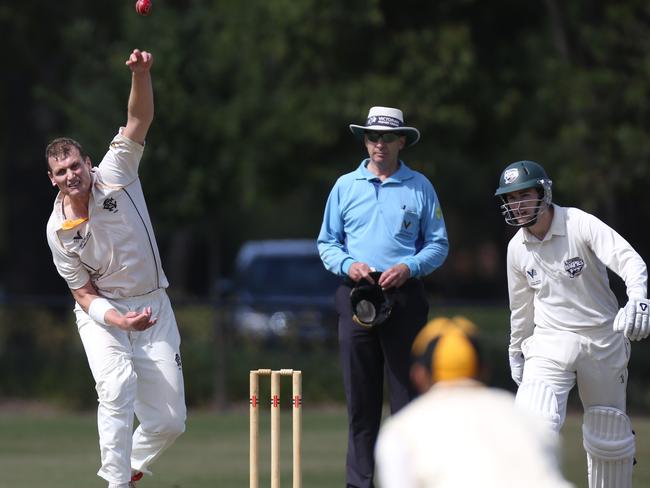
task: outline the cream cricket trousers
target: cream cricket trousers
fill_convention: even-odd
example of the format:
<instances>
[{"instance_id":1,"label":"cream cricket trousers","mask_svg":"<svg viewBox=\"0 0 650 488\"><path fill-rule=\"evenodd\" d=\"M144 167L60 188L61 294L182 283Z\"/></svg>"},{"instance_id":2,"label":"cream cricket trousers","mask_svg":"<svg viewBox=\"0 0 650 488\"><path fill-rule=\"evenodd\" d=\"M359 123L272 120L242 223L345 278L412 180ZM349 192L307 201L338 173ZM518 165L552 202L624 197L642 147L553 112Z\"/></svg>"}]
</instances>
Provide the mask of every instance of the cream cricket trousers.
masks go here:
<instances>
[{"instance_id":1,"label":"cream cricket trousers","mask_svg":"<svg viewBox=\"0 0 650 488\"><path fill-rule=\"evenodd\" d=\"M627 366L630 355L630 341L620 333L616 333L610 328L597 329L581 334L565 331L555 331L536 327L533 334L522 343L522 349L525 359L522 385L537 382L547 385L554 393L557 400L558 430L564 423L569 392L577 384L580 398L584 409L595 406L613 407L625 412L626 408L626 390L628 377ZM541 404L536 406L535 410L543 410L549 405ZM518 400L522 389L520 385ZM555 414L549 410L548 415Z\"/></svg>"},{"instance_id":2,"label":"cream cricket trousers","mask_svg":"<svg viewBox=\"0 0 650 488\"><path fill-rule=\"evenodd\" d=\"M132 469L151 474L147 467L185 431L186 411L180 353L180 336L169 299L163 288L144 296L125 299L110 299L111 303L122 313L150 306L158 320L154 326L142 332L126 332L115 327L96 324L77 304L75 311L79 332L96 385L99 403L97 416L101 457L101 467L97 474L110 483L129 483ZM140 423L133 432L134 414Z\"/></svg>"}]
</instances>

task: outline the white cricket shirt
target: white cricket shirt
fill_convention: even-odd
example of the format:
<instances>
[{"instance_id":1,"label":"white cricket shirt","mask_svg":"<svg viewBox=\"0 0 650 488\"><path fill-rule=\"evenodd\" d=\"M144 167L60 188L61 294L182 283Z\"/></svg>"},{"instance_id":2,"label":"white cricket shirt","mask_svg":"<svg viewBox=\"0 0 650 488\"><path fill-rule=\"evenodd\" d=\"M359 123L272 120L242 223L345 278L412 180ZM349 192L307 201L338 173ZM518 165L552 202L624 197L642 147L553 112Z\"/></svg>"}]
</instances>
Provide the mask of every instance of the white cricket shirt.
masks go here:
<instances>
[{"instance_id":1,"label":"white cricket shirt","mask_svg":"<svg viewBox=\"0 0 650 488\"><path fill-rule=\"evenodd\" d=\"M53 210L47 225L47 239L52 252L54 264L71 289L77 289L85 285L90 279L102 296L115 299L145 295L157 289L168 287L168 282L163 272L155 237L138 175L138 168L144 147L118 133L111 143L108 151L99 165L91 170L92 180L88 220L67 230L62 227L65 220L63 212L63 196L60 192L55 199Z\"/></svg>"},{"instance_id":2,"label":"white cricket shirt","mask_svg":"<svg viewBox=\"0 0 650 488\"><path fill-rule=\"evenodd\" d=\"M579 209L554 205L554 214L550 229L541 241L523 228L517 232L508 245L507 260L507 269L511 317L511 333L510 352L521 351L521 342L532 334L535 326L546 329L586 333L595 328L610 327L619 308L617 300L609 285L607 267L625 281L628 297L645 298L647 293L647 268L642 258L623 237L596 217Z\"/></svg>"},{"instance_id":3,"label":"white cricket shirt","mask_svg":"<svg viewBox=\"0 0 650 488\"><path fill-rule=\"evenodd\" d=\"M382 488L449 488L470 487L493 488L568 488L573 486L564 480L558 467L558 436L543 425L540 420L516 408L513 395L503 390L489 388L470 380L438 383L426 393L388 419L381 428L376 447L377 474Z\"/></svg>"}]
</instances>

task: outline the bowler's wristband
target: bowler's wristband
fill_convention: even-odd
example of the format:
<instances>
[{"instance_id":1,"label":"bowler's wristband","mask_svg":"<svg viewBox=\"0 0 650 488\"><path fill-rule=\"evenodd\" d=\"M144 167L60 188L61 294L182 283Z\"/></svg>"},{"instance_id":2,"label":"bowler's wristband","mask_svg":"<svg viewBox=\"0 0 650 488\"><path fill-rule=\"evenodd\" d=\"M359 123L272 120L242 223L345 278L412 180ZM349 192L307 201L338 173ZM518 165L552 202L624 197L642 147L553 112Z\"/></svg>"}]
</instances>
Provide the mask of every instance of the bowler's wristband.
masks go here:
<instances>
[{"instance_id":1,"label":"bowler's wristband","mask_svg":"<svg viewBox=\"0 0 650 488\"><path fill-rule=\"evenodd\" d=\"M108 325L105 321L105 315L107 311L115 308L109 301L104 298L99 297L92 300L89 306L88 311L88 315L96 322L104 325Z\"/></svg>"}]
</instances>

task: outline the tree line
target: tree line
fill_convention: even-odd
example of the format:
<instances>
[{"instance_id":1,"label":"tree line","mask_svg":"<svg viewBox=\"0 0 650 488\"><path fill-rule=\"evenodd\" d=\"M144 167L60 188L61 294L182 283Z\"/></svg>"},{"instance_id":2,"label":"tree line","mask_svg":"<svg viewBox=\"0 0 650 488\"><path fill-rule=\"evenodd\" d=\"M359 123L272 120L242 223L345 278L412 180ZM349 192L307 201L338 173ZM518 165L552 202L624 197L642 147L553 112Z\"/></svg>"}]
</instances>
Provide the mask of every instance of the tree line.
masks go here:
<instances>
[{"instance_id":1,"label":"tree line","mask_svg":"<svg viewBox=\"0 0 650 488\"><path fill-rule=\"evenodd\" d=\"M125 121L130 72L122 65L132 47L153 51L156 114L140 171L167 272L176 293L206 296L214 279L229 273L236 248L247 238L316 237L328 191L338 175L356 168L364 152L348 131L347 124L363 122L371 105L400 106L408 123L421 129L422 141L402 154L407 164L429 176L438 191L449 230L451 249L448 261L431 279L437 292L456 299L490 297L505 290L504 255L509 232L501 218L493 195L501 169L514 160L533 159L545 166L554 182L555 200L562 205L583 207L615 227L649 260L650 242L643 229L650 213L646 199L650 149L648 126L650 119L650 5L641 0L591 1L444 0L435 2L371 0L171 0L154 2L152 16L138 17L131 2L16 2L0 6L0 28L4 43L0 98L0 156L2 160L0 210L0 285L8 293L20 295L63 293L66 287L53 268L44 232L54 196L47 177L43 149L51 138L66 134L81 141L97 164L113 135Z\"/></svg>"}]
</instances>

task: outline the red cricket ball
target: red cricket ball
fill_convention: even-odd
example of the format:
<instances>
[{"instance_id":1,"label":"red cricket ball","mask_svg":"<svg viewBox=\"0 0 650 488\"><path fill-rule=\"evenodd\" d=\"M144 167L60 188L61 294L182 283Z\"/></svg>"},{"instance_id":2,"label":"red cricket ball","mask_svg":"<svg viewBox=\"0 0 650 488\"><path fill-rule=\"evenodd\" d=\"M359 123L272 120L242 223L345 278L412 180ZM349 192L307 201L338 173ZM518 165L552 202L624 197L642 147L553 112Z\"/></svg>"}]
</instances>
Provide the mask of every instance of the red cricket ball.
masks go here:
<instances>
[{"instance_id":1,"label":"red cricket ball","mask_svg":"<svg viewBox=\"0 0 650 488\"><path fill-rule=\"evenodd\" d=\"M135 8L138 14L145 16L149 15L151 12L152 4L151 0L137 0L136 5L135 3Z\"/></svg>"}]
</instances>

